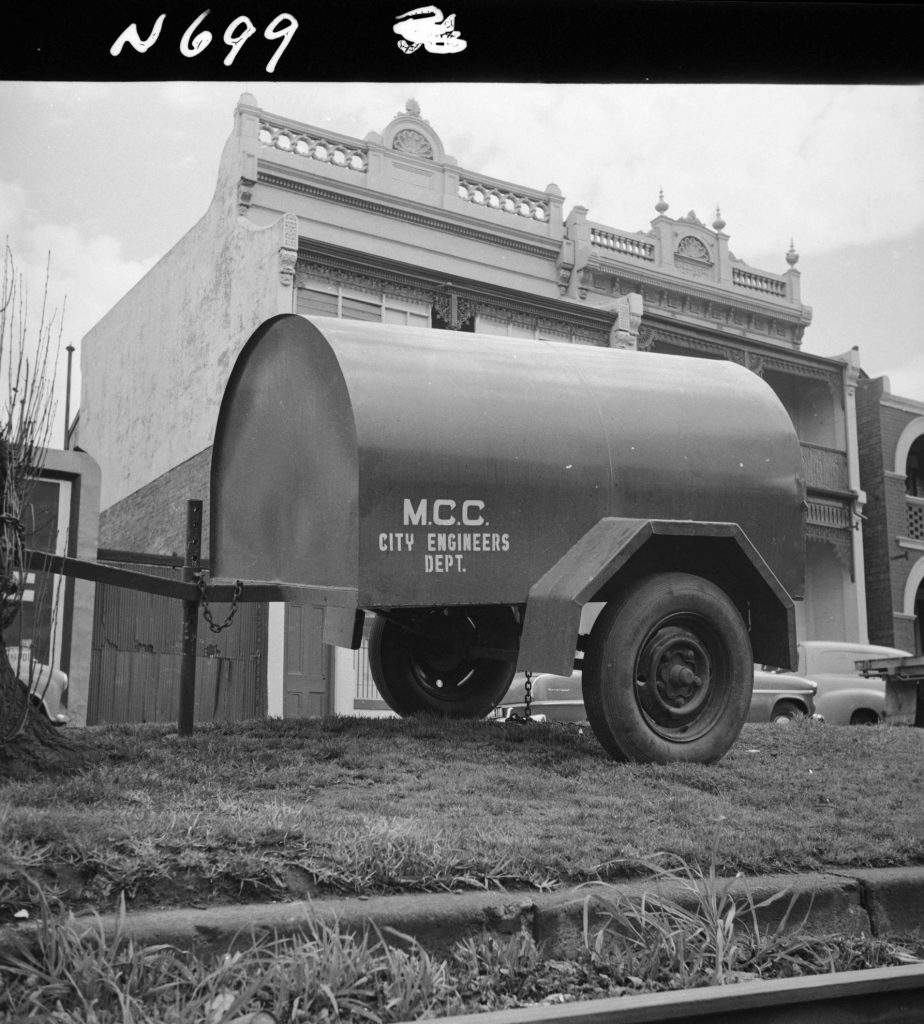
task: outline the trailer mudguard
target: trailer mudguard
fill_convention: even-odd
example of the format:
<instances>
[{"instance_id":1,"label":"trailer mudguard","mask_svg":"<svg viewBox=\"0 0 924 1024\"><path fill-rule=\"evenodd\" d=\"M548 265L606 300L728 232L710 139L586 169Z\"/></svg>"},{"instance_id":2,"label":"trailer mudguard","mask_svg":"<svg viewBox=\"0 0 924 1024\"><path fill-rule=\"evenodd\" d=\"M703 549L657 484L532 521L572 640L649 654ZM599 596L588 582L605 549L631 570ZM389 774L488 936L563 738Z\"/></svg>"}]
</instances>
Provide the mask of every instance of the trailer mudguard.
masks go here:
<instances>
[{"instance_id":1,"label":"trailer mudguard","mask_svg":"<svg viewBox=\"0 0 924 1024\"><path fill-rule=\"evenodd\" d=\"M565 675L572 672L582 609L587 602L608 600L631 581L657 572L686 571L712 580L730 595L750 624L752 647L757 661L794 669L798 663L794 602L738 524L727 523L630 519L605 517L590 530L530 589L520 642L517 668L522 671L538 671Z\"/></svg>"}]
</instances>

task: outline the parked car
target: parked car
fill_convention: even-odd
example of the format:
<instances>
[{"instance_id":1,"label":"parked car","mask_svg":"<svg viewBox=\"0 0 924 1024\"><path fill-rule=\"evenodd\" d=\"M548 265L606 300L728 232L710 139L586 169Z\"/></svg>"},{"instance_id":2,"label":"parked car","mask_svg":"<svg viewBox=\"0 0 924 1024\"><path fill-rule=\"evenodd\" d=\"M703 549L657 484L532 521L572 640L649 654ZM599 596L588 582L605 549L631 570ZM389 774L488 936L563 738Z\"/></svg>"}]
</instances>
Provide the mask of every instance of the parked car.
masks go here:
<instances>
[{"instance_id":1,"label":"parked car","mask_svg":"<svg viewBox=\"0 0 924 1024\"><path fill-rule=\"evenodd\" d=\"M13 670L22 683L30 690L34 704L56 725L66 725L68 718L65 703L68 687L68 677L63 671L37 661L33 662L30 649L23 647L7 647L7 653Z\"/></svg>"},{"instance_id":2,"label":"parked car","mask_svg":"<svg viewBox=\"0 0 924 1024\"><path fill-rule=\"evenodd\" d=\"M895 648L838 641L807 641L799 643L799 675L807 677L817 683L815 707L826 723L839 725L876 724L882 720L885 706L885 683L882 678L865 678L855 664L860 661L891 657L908 657L908 652ZM776 669L780 679L789 674Z\"/></svg>"},{"instance_id":3,"label":"parked car","mask_svg":"<svg viewBox=\"0 0 924 1024\"><path fill-rule=\"evenodd\" d=\"M817 718L814 702L816 684L811 680L790 674L784 675L755 668L754 687L748 721L785 723L802 716ZM572 722L586 721L587 717L583 702L581 671L574 671L571 676L539 674L532 679L531 717L537 721ZM525 674L517 673L501 704L494 711L492 717L504 721L514 714L523 715L525 711Z\"/></svg>"},{"instance_id":4,"label":"parked car","mask_svg":"<svg viewBox=\"0 0 924 1024\"><path fill-rule=\"evenodd\" d=\"M748 718L748 722L762 722L785 723L801 717L824 718L818 711L816 701L817 684L813 680L794 674L780 674L762 669L755 669L753 689Z\"/></svg>"}]
</instances>

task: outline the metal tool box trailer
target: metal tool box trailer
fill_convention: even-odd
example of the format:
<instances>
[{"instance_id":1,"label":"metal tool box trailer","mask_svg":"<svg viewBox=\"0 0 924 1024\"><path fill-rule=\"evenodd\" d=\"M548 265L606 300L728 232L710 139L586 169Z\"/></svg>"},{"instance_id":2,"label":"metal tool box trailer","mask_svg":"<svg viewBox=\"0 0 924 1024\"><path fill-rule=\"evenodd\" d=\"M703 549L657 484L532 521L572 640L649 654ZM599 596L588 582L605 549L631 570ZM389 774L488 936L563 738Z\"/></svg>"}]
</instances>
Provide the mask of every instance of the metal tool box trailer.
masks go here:
<instances>
[{"instance_id":1,"label":"metal tool box trailer","mask_svg":"<svg viewBox=\"0 0 924 1024\"><path fill-rule=\"evenodd\" d=\"M878 677L885 682L885 700L884 719L887 724L924 727L924 654L915 656L875 659L857 662L858 669L867 677Z\"/></svg>"},{"instance_id":2,"label":"metal tool box trailer","mask_svg":"<svg viewBox=\"0 0 924 1024\"><path fill-rule=\"evenodd\" d=\"M219 413L211 461L211 568L220 586L238 580L282 587L290 599L321 606L324 642L358 648L365 614L374 615L369 642L370 669L384 700L401 716L429 710L453 716L483 717L502 699L516 671L569 673L582 653L583 689L590 723L604 748L617 759L657 762L718 760L734 742L748 713L755 660L794 669L796 662L794 603L803 588L805 478L799 442L784 406L760 378L732 362L284 314L264 322L246 343L233 367ZM581 610L589 601L605 605L588 635L580 635Z\"/></svg>"}]
</instances>

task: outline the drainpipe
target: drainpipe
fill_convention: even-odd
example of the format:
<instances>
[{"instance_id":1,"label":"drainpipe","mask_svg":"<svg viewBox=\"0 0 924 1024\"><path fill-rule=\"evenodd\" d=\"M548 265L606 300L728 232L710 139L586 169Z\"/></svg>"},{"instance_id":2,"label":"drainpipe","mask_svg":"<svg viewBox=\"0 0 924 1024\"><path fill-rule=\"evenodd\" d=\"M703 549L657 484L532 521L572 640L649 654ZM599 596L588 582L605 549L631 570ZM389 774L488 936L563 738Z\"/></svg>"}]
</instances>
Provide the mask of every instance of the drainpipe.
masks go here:
<instances>
[{"instance_id":1,"label":"drainpipe","mask_svg":"<svg viewBox=\"0 0 924 1024\"><path fill-rule=\"evenodd\" d=\"M852 524L852 556L854 568L858 634L858 643L868 643L868 617L865 588L865 570L862 528L862 512L866 502L866 494L861 488L859 468L858 437L856 411L856 390L860 372L859 348L855 347L839 357L846 365L844 380L844 397L847 457L848 461L848 488L857 495L852 502L851 514Z\"/></svg>"},{"instance_id":2,"label":"drainpipe","mask_svg":"<svg viewBox=\"0 0 924 1024\"><path fill-rule=\"evenodd\" d=\"M65 408L64 437L64 442L63 447L65 451L69 449L70 402L71 392L72 366L72 359L75 346L69 345L66 347L67 355L67 372L66 385Z\"/></svg>"}]
</instances>

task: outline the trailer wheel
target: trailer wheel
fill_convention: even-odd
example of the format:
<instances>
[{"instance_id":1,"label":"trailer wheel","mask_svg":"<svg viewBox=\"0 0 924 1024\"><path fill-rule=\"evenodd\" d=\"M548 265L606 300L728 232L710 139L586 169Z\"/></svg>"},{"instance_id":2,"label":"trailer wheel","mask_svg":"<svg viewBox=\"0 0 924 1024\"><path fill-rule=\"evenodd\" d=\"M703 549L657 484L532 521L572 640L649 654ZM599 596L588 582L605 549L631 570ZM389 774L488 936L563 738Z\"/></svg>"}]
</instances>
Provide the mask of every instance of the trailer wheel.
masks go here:
<instances>
[{"instance_id":1,"label":"trailer wheel","mask_svg":"<svg viewBox=\"0 0 924 1024\"><path fill-rule=\"evenodd\" d=\"M598 617L588 640L583 675L583 690L588 719L601 745L617 760L661 764L680 761L711 763L720 759L736 739L748 714L753 684L753 659L747 629L737 608L722 590L704 578L681 573L649 575L629 586L616 601L608 604Z\"/></svg>"},{"instance_id":2,"label":"trailer wheel","mask_svg":"<svg viewBox=\"0 0 924 1024\"><path fill-rule=\"evenodd\" d=\"M369 660L372 676L382 697L394 711L403 716L429 711L461 718L481 718L488 714L507 692L515 671L515 653L518 642L519 626L510 608L453 609L447 608L406 616L400 619L377 617L372 626L369 642ZM478 647L511 650L514 655L511 661L478 656Z\"/></svg>"}]
</instances>

